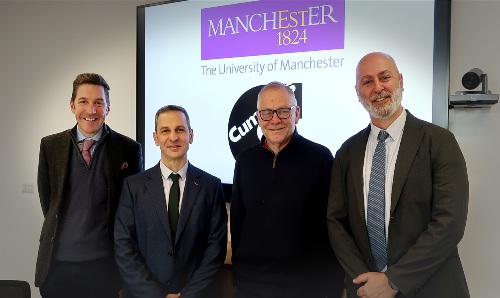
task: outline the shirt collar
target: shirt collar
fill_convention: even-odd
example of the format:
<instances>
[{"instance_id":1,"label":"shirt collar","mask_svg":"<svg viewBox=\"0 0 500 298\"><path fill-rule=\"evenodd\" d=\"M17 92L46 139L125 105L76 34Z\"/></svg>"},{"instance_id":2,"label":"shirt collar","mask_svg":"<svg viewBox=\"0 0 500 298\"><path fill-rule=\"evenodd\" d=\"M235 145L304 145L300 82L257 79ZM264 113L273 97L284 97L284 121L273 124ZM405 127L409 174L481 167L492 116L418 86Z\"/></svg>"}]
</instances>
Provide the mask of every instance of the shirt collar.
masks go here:
<instances>
[{"instance_id":1,"label":"shirt collar","mask_svg":"<svg viewBox=\"0 0 500 298\"><path fill-rule=\"evenodd\" d=\"M389 137L393 140L397 140L402 134L400 133L403 131L406 120L407 113L405 109L403 109L403 111L398 117L385 131L389 133ZM377 127L370 122L371 128L370 136L373 138L377 139L377 137L381 129Z\"/></svg>"},{"instance_id":2,"label":"shirt collar","mask_svg":"<svg viewBox=\"0 0 500 298\"><path fill-rule=\"evenodd\" d=\"M83 134L80 130L77 124L76 135L77 141L78 143L86 139L92 139L96 141L97 142L100 140L103 133L103 130L104 124L101 128L95 135L89 138L84 135Z\"/></svg>"},{"instance_id":3,"label":"shirt collar","mask_svg":"<svg viewBox=\"0 0 500 298\"><path fill-rule=\"evenodd\" d=\"M167 179L173 171L166 166L160 161L160 167L161 173L164 179ZM187 173L188 166L189 162L185 162L187 163L177 172L177 174L181 175L180 180L185 180Z\"/></svg>"}]
</instances>

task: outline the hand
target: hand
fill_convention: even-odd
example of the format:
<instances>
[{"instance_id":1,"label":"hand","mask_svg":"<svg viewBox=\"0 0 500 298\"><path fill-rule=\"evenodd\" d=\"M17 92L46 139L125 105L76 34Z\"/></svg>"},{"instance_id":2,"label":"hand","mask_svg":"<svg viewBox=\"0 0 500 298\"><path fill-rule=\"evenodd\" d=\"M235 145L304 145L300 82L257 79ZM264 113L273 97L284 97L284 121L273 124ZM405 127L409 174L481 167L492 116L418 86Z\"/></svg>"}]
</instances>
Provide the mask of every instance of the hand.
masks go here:
<instances>
[{"instance_id":1,"label":"hand","mask_svg":"<svg viewBox=\"0 0 500 298\"><path fill-rule=\"evenodd\" d=\"M366 283L358 289L357 293L358 297L365 298L392 298L396 296L397 292L390 287L387 276L383 273L377 272L369 272L360 275L353 280L353 284L359 284Z\"/></svg>"},{"instance_id":2,"label":"hand","mask_svg":"<svg viewBox=\"0 0 500 298\"><path fill-rule=\"evenodd\" d=\"M176 293L178 294L167 294L166 298L179 298L181 295L181 293Z\"/></svg>"}]
</instances>

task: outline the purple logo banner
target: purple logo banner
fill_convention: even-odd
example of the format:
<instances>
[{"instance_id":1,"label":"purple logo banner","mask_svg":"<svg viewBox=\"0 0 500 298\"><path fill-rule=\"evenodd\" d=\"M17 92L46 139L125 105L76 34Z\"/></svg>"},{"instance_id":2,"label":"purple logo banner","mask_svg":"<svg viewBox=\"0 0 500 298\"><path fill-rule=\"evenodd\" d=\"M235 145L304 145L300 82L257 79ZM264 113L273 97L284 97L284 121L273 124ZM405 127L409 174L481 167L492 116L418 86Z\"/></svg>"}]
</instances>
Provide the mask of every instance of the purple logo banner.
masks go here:
<instances>
[{"instance_id":1,"label":"purple logo banner","mask_svg":"<svg viewBox=\"0 0 500 298\"><path fill-rule=\"evenodd\" d=\"M339 49L344 49L345 17L345 0L295 0L283 1L256 1L202 9L201 14L201 60L265 55Z\"/></svg>"}]
</instances>

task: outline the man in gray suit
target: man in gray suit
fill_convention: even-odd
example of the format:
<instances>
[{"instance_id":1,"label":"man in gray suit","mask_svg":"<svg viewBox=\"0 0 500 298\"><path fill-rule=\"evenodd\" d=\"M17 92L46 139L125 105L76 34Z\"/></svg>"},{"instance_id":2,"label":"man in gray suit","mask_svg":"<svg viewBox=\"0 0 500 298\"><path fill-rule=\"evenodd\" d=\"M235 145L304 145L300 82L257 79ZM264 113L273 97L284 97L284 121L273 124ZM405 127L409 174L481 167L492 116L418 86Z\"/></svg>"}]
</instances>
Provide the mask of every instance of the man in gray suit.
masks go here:
<instances>
[{"instance_id":1,"label":"man in gray suit","mask_svg":"<svg viewBox=\"0 0 500 298\"><path fill-rule=\"evenodd\" d=\"M464 157L453 134L445 129L416 118L402 107L403 78L392 57L383 53L371 53L361 58L356 71L356 90L360 101L369 113L371 121L367 128L348 139L337 151L332 169L332 179L327 212L329 233L333 249L347 274L346 286L348 297L412 297L439 298L446 297L461 298L470 296L457 248L465 229L468 206L468 176ZM373 187L377 178L371 172L381 167L381 186L377 189ZM385 151L385 158L377 158L378 148ZM372 232L377 230L377 221L381 229L378 235ZM374 199L378 195L381 199L379 206ZM379 134L388 138L376 139ZM381 210L380 217L376 216L377 210Z\"/></svg>"},{"instance_id":2,"label":"man in gray suit","mask_svg":"<svg viewBox=\"0 0 500 298\"><path fill-rule=\"evenodd\" d=\"M42 211L45 217L42 229L36 269L35 286L40 287L40 293L45 298L63 297L102 298L117 297L121 286L120 277L114 260L113 239L114 218L123 179L128 176L143 171L141 145L135 141L114 131L104 123L110 109L109 86L102 76L92 73L84 73L77 76L73 83L70 107L77 121L77 125L65 131L42 138L40 148L38 171L38 188Z\"/></svg>"},{"instance_id":3,"label":"man in gray suit","mask_svg":"<svg viewBox=\"0 0 500 298\"><path fill-rule=\"evenodd\" d=\"M215 297L215 282L216 276L225 259L227 247L227 214L221 180L197 168L188 162L187 153L190 145L193 141L193 132L186 109L178 106L171 105L158 109L155 118L155 131L153 135L155 143L161 149L161 160L157 165L139 174L125 179L117 212L115 230L115 247L117 264L124 281L123 297L209 298ZM174 198L170 192L178 187L180 195L177 191L177 205L172 205Z\"/></svg>"}]
</instances>

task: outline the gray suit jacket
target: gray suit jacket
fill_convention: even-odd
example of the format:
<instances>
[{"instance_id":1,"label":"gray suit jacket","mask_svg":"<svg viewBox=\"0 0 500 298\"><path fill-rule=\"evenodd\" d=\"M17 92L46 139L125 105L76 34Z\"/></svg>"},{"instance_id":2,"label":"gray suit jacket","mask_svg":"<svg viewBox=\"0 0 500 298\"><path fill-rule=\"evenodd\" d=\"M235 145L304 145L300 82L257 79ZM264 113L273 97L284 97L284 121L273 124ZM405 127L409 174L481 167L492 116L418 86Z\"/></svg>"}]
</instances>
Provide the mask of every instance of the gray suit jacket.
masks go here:
<instances>
[{"instance_id":1,"label":"gray suit jacket","mask_svg":"<svg viewBox=\"0 0 500 298\"><path fill-rule=\"evenodd\" d=\"M397 297L443 297L469 297L468 290L457 247L464 233L468 207L468 179L465 161L458 144L452 133L445 129L418 119L408 112L396 164L393 181L388 239L388 268L385 275L400 289ZM352 279L363 273L377 271L371 256L366 226L363 190L363 164L366 145L370 131L370 125L345 142L337 152L332 170L332 180L328 208L328 226L332 247L348 275L346 282L348 297L356 297L357 286L352 283Z\"/></svg>"},{"instance_id":2,"label":"gray suit jacket","mask_svg":"<svg viewBox=\"0 0 500 298\"><path fill-rule=\"evenodd\" d=\"M67 180L69 175L71 154L76 147L76 142L73 138L76 134L76 126L71 129L42 138L40 146L38 170L38 189L42 211L45 217L40 237L40 244L38 254L35 277L35 286L40 287L43 283L49 271L54 249L54 241L57 236L58 219L61 214ZM108 232L110 244L110 254L113 254L113 230L114 218L123 179L128 176L142 171L142 149L139 143L127 137L112 130L105 124L103 133L108 132L106 137L107 147L106 158L110 171L106 175L106 184L110 186L107 191L108 209Z\"/></svg>"},{"instance_id":3,"label":"gray suit jacket","mask_svg":"<svg viewBox=\"0 0 500 298\"><path fill-rule=\"evenodd\" d=\"M161 172L159 164L139 174L125 179L116 218L115 231L115 249L117 263L124 282L123 298L164 297L168 293L182 293L182 298L207 298L214 297L214 284L215 278L225 259L227 247L227 215L221 180L189 164L188 168L175 242L171 235Z\"/></svg>"}]
</instances>

